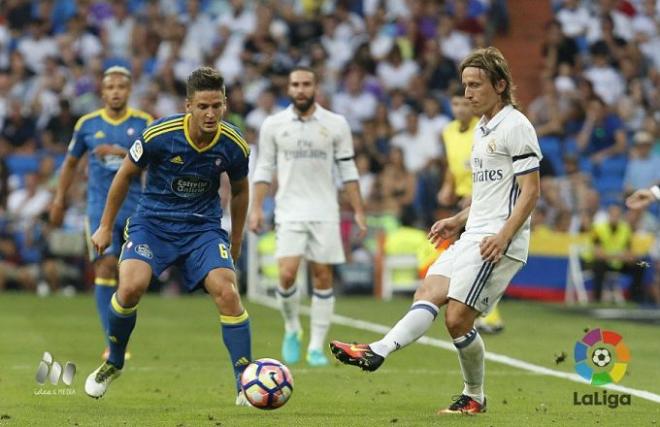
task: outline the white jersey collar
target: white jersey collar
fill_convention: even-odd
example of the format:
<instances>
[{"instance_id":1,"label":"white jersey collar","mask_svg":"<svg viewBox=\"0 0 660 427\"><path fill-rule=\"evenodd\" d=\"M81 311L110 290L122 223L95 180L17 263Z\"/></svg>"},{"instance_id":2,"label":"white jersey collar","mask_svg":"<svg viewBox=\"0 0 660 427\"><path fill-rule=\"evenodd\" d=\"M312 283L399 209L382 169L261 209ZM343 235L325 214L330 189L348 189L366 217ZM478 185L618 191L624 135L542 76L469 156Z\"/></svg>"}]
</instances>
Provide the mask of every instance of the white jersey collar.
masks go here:
<instances>
[{"instance_id":1,"label":"white jersey collar","mask_svg":"<svg viewBox=\"0 0 660 427\"><path fill-rule=\"evenodd\" d=\"M505 106L494 116L486 123L485 116L482 116L477 125L481 131L483 136L487 136L496 129L496 128L510 112L514 109L512 105L509 104Z\"/></svg>"}]
</instances>

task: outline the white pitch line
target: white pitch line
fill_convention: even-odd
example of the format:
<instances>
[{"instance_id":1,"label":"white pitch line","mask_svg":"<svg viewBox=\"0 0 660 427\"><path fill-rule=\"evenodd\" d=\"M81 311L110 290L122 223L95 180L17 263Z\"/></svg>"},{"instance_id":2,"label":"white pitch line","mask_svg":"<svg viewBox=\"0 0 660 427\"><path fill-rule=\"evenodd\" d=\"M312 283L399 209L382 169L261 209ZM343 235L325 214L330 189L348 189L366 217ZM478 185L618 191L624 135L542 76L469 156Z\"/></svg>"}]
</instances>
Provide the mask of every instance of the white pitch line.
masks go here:
<instances>
[{"instance_id":1,"label":"white pitch line","mask_svg":"<svg viewBox=\"0 0 660 427\"><path fill-rule=\"evenodd\" d=\"M527 362L504 355L486 351L484 359L495 362L541 375L556 377L583 384L588 384L588 382L578 375L574 373L568 373L555 370ZM381 334L387 333L391 327L375 323L340 315L334 314L332 320L334 324L345 326ZM660 404L660 395L649 391L636 389L615 384L606 384L603 388L631 395ZM440 348L454 352L456 352L453 343L435 338L424 336L417 340L417 342L427 345ZM258 297L251 300L251 301L277 310L277 303L273 298L265 297ZM301 306L301 312L306 315L309 315L309 307Z\"/></svg>"}]
</instances>

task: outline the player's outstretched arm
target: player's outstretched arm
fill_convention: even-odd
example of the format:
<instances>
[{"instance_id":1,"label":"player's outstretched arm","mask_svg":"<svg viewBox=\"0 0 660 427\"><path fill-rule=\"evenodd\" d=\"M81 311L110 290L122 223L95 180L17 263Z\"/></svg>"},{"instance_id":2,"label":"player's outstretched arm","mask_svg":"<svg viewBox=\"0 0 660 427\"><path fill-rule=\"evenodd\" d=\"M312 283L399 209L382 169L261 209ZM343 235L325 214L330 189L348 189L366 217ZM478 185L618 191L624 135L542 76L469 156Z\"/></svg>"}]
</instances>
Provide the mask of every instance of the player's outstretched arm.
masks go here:
<instances>
[{"instance_id":1,"label":"player's outstretched arm","mask_svg":"<svg viewBox=\"0 0 660 427\"><path fill-rule=\"evenodd\" d=\"M264 216L263 209L263 203L270 186L270 182L261 181L254 184L254 191L250 214L249 217L249 230L256 233L260 232L263 227Z\"/></svg>"},{"instance_id":2,"label":"player's outstretched arm","mask_svg":"<svg viewBox=\"0 0 660 427\"><path fill-rule=\"evenodd\" d=\"M68 154L65 159L62 165L58 182L54 198L51 204L49 215L49 220L52 225L59 226L62 224L65 206L65 196L73 180L79 160L77 157Z\"/></svg>"},{"instance_id":3,"label":"player's outstretched arm","mask_svg":"<svg viewBox=\"0 0 660 427\"><path fill-rule=\"evenodd\" d=\"M481 243L480 248L481 255L484 260L495 263L503 256L510 241L531 214L540 196L540 176L538 170L536 170L516 177L521 192L511 213L511 214L498 234L484 238Z\"/></svg>"},{"instance_id":4,"label":"player's outstretched arm","mask_svg":"<svg viewBox=\"0 0 660 427\"><path fill-rule=\"evenodd\" d=\"M354 218L356 223L360 230L359 235L360 239L366 237L367 231L367 223L364 210L364 206L359 187L359 181L349 181L344 183L344 188L350 204L354 212Z\"/></svg>"},{"instance_id":5,"label":"player's outstretched arm","mask_svg":"<svg viewBox=\"0 0 660 427\"><path fill-rule=\"evenodd\" d=\"M143 170L135 164L132 160L126 157L114 178L110 187L101 221L99 227L91 238L93 244L98 253L102 254L105 249L110 245L112 237L111 236L113 225L119 210L125 199L132 178L140 174Z\"/></svg>"},{"instance_id":6,"label":"player's outstretched arm","mask_svg":"<svg viewBox=\"0 0 660 427\"><path fill-rule=\"evenodd\" d=\"M235 264L240 256L243 233L244 231L250 197L249 192L249 182L247 178L231 181L231 192L232 196L230 204L232 231L231 229L231 242L230 251Z\"/></svg>"}]
</instances>

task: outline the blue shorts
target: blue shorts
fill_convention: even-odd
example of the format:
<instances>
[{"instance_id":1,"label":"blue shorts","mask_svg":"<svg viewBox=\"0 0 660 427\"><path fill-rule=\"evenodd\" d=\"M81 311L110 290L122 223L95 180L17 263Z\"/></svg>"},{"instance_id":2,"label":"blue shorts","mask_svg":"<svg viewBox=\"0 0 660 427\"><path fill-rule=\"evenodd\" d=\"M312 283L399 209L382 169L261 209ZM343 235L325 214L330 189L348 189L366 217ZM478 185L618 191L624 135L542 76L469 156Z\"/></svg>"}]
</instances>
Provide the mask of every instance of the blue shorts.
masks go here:
<instances>
[{"instance_id":1,"label":"blue shorts","mask_svg":"<svg viewBox=\"0 0 660 427\"><path fill-rule=\"evenodd\" d=\"M90 215L86 217L85 230L89 259L93 262L104 256L113 256L118 258L121 252L122 246L125 240L125 224L128 218L119 218L116 220L112 230L112 238L111 245L104 251L103 255L99 255L95 250L90 238L98 228L100 223L101 215Z\"/></svg>"},{"instance_id":2,"label":"blue shorts","mask_svg":"<svg viewBox=\"0 0 660 427\"><path fill-rule=\"evenodd\" d=\"M166 269L174 264L178 267L184 278L184 285L190 292L203 286L203 280L210 271L219 268L235 269L229 250L229 239L226 231L220 228L200 231L165 229L161 223L157 225L146 219L141 218L135 219L131 218L128 223L128 237L122 249L120 260L135 259L146 262L151 266L153 275L158 276Z\"/></svg>"}]
</instances>

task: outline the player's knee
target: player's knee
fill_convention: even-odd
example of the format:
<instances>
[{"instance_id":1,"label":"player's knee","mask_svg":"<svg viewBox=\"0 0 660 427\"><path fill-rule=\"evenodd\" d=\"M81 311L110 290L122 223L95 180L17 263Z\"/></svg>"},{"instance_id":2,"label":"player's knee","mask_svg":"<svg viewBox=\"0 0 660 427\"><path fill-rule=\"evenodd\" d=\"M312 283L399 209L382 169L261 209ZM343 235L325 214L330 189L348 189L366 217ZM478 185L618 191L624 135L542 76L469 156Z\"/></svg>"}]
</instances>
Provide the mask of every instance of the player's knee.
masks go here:
<instances>
[{"instance_id":1,"label":"player's knee","mask_svg":"<svg viewBox=\"0 0 660 427\"><path fill-rule=\"evenodd\" d=\"M280 270L280 281L282 285L286 288L287 288L291 287L294 283L296 279L296 272L292 269L285 268Z\"/></svg>"},{"instance_id":2,"label":"player's knee","mask_svg":"<svg viewBox=\"0 0 660 427\"><path fill-rule=\"evenodd\" d=\"M138 304L144 292L139 286L133 286L130 285L121 287L117 290L117 294L120 304L125 307L132 307Z\"/></svg>"},{"instance_id":3,"label":"player's knee","mask_svg":"<svg viewBox=\"0 0 660 427\"><path fill-rule=\"evenodd\" d=\"M451 337L456 338L466 334L472 327L472 321L466 316L462 315L460 311L451 310L447 309L445 313L445 325Z\"/></svg>"},{"instance_id":4,"label":"player's knee","mask_svg":"<svg viewBox=\"0 0 660 427\"><path fill-rule=\"evenodd\" d=\"M327 289L332 287L332 271L328 268L326 269L320 269L314 272L315 287L322 289Z\"/></svg>"},{"instance_id":5,"label":"player's knee","mask_svg":"<svg viewBox=\"0 0 660 427\"><path fill-rule=\"evenodd\" d=\"M447 298L446 293L441 291L440 289L436 289L432 286L423 283L415 292L414 297L414 301L428 301L434 304L438 307L444 306L447 302Z\"/></svg>"},{"instance_id":6,"label":"player's knee","mask_svg":"<svg viewBox=\"0 0 660 427\"><path fill-rule=\"evenodd\" d=\"M422 300L426 301L430 301L432 297L432 293L429 288L422 285L415 291L414 298L415 301Z\"/></svg>"},{"instance_id":7,"label":"player's knee","mask_svg":"<svg viewBox=\"0 0 660 427\"><path fill-rule=\"evenodd\" d=\"M222 314L227 315L237 315L241 314L243 310L239 293L234 283L230 281L221 283L217 286L213 296L216 304Z\"/></svg>"}]
</instances>

